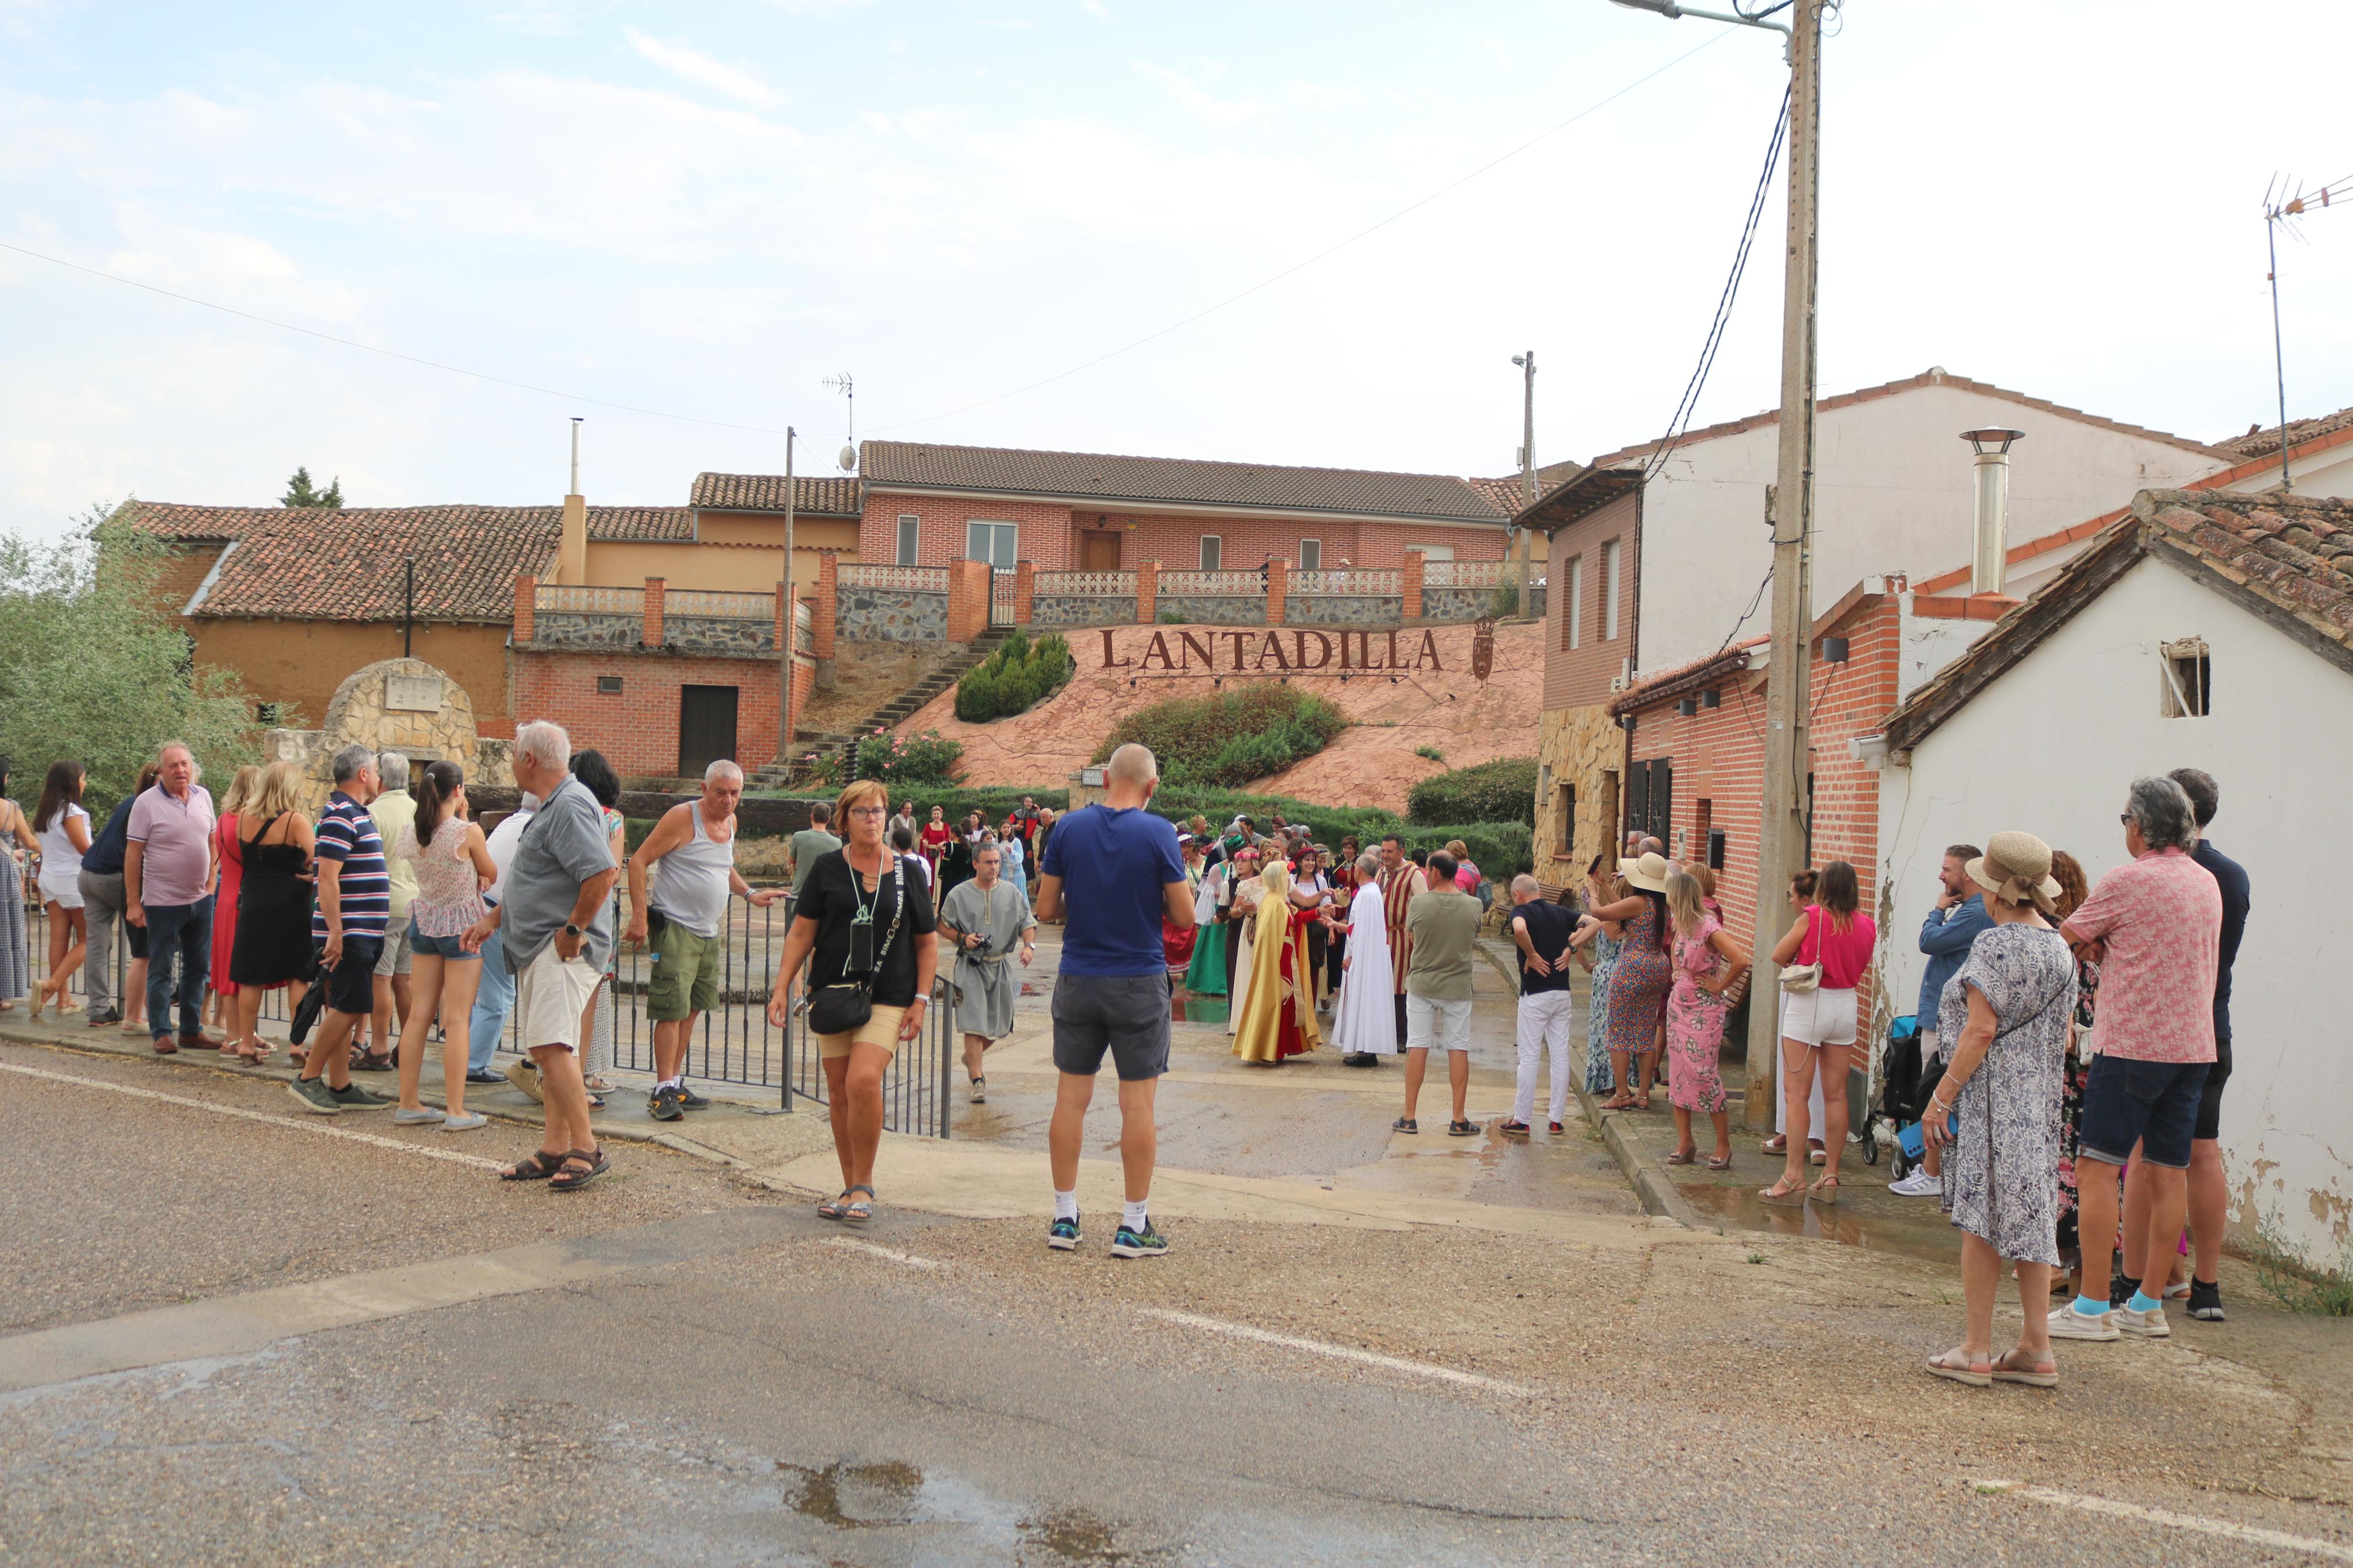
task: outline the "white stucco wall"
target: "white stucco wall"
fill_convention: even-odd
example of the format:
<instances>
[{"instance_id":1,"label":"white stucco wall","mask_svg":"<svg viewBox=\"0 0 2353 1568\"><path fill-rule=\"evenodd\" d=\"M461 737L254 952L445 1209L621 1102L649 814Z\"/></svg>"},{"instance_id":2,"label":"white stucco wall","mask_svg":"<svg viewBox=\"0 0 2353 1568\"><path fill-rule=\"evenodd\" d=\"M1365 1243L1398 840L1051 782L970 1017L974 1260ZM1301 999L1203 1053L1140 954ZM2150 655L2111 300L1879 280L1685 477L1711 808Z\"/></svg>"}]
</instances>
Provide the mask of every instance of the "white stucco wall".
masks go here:
<instances>
[{"instance_id":1,"label":"white stucco wall","mask_svg":"<svg viewBox=\"0 0 2353 1568\"><path fill-rule=\"evenodd\" d=\"M2041 411L1985 394L1934 384L1824 412L1818 423L1814 609L1825 610L1864 576L1900 573L1919 580L1968 563L1974 532L1973 457L1960 431L1995 426L2027 432L2013 448L2009 538L2012 545L2074 525L2126 504L2139 489L2177 486L2228 466L2219 458ZM1645 493L1639 661L1643 671L1658 671L1704 655L1725 640L1770 563L1771 547L1764 513L1766 489L1776 478L1778 427L1768 426L1680 447ZM1769 594L1736 637L1761 636L1769 626Z\"/></svg>"},{"instance_id":2,"label":"white stucco wall","mask_svg":"<svg viewBox=\"0 0 2353 1568\"><path fill-rule=\"evenodd\" d=\"M2295 493L2317 497L2353 497L2353 444L2345 444L2306 458L2291 458L2290 477ZM2279 467L2274 461L2261 470L2228 486L2232 490L2252 493L2276 488L2279 479Z\"/></svg>"},{"instance_id":3,"label":"white stucco wall","mask_svg":"<svg viewBox=\"0 0 2353 1568\"><path fill-rule=\"evenodd\" d=\"M2353 677L2170 565L2146 560L1917 746L1909 767L1883 770L1880 816L1883 884L1893 901L1881 963L1898 1012L1912 1010L1925 963L1915 939L1936 891L1936 873L1946 844L1983 843L1997 830L2021 827L2075 855L2094 880L2125 858L2118 816L2131 778L2191 765L2214 774L2222 795L2211 838L2251 874L2253 910L2233 975L2233 1070L2221 1125L2236 1224L2269 1215L2317 1261L2338 1265L2353 1238L2353 1027L2337 987L2323 982L2345 967L2345 889L2353 882L2353 841L2341 826L2348 779L2353 779ZM2193 636L2206 638L2212 655L2212 716L2195 720L2160 718L2158 644Z\"/></svg>"}]
</instances>

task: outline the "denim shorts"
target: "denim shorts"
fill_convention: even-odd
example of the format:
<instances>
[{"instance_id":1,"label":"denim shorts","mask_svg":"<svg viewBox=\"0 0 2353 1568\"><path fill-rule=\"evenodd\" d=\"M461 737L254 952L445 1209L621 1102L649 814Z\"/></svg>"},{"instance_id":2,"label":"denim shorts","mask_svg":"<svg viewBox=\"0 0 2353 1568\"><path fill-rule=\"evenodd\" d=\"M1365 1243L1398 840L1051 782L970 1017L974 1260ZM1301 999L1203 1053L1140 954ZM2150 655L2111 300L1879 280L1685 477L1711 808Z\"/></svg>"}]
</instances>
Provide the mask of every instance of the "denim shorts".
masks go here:
<instances>
[{"instance_id":1,"label":"denim shorts","mask_svg":"<svg viewBox=\"0 0 2353 1568\"><path fill-rule=\"evenodd\" d=\"M2103 1054L2093 1058L2084 1088L2079 1135L2080 1154L2111 1164L2125 1165L2137 1142L2144 1161L2153 1166L2185 1170L2189 1164L2192 1138L2210 1064L2142 1061Z\"/></svg>"},{"instance_id":2,"label":"denim shorts","mask_svg":"<svg viewBox=\"0 0 2353 1568\"><path fill-rule=\"evenodd\" d=\"M412 920L406 933L407 942L412 954L459 961L479 961L480 952L469 952L464 949L461 935L442 937L426 935L419 931Z\"/></svg>"},{"instance_id":3,"label":"denim shorts","mask_svg":"<svg viewBox=\"0 0 2353 1568\"><path fill-rule=\"evenodd\" d=\"M1106 1051L1112 1056L1118 1079L1128 1081L1155 1079L1168 1069L1172 988L1166 973L1130 976L1060 975L1050 1002L1053 1030L1052 1059L1060 1072L1090 1077L1099 1073Z\"/></svg>"}]
</instances>

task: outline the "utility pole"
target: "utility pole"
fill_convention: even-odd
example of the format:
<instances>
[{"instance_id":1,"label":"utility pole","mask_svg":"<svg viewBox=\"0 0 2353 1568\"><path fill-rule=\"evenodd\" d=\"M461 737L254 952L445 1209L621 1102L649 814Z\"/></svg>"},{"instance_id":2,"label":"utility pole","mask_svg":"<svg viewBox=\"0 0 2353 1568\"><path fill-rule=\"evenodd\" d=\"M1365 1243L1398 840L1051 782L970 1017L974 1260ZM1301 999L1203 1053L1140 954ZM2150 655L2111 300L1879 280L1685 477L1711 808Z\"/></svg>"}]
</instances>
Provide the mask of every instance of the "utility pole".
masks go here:
<instances>
[{"instance_id":1,"label":"utility pole","mask_svg":"<svg viewBox=\"0 0 2353 1568\"><path fill-rule=\"evenodd\" d=\"M795 428L786 426L786 458L785 467L786 514L784 535L785 558L778 654L780 664L780 719L778 763L788 788L794 738L793 687L797 625L797 599L794 588L794 556L797 494L794 474Z\"/></svg>"},{"instance_id":2,"label":"utility pole","mask_svg":"<svg viewBox=\"0 0 2353 1568\"><path fill-rule=\"evenodd\" d=\"M1768 504L1773 531L1773 591L1755 941L1757 962L1750 1005L1746 1118L1751 1127L1770 1127L1778 1091L1778 968L1770 963L1771 928L1788 880L1802 866L1805 849L1806 772L1811 767L1808 726L1811 596L1810 553L1815 424L1818 180L1820 0L1800 0L1791 9L1791 90L1783 349L1778 479ZM1843 1083L1824 1086L1824 1094L1845 1094Z\"/></svg>"},{"instance_id":3,"label":"utility pole","mask_svg":"<svg viewBox=\"0 0 2353 1568\"><path fill-rule=\"evenodd\" d=\"M1536 366L1533 349L1513 359L1514 363L1524 368L1524 438L1520 452L1523 510L1534 505L1538 498L1533 451L1534 423L1533 404L1533 385ZM1531 575L1529 529L1517 528L1518 610L1523 616L1530 613Z\"/></svg>"}]
</instances>

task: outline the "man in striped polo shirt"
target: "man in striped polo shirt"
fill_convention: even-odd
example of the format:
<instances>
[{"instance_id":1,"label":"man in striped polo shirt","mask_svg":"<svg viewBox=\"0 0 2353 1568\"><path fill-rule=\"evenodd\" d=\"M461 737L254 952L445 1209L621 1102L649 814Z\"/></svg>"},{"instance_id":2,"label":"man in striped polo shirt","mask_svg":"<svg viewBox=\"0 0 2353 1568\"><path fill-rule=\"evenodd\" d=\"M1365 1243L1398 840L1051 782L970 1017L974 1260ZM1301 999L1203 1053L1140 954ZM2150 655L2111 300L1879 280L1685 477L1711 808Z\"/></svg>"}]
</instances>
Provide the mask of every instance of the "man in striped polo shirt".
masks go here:
<instances>
[{"instance_id":1,"label":"man in striped polo shirt","mask_svg":"<svg viewBox=\"0 0 2353 1568\"><path fill-rule=\"evenodd\" d=\"M386 1107L393 1102L350 1082L349 1047L356 1027L374 1012L374 971L382 952L390 905L390 879L381 837L367 806L383 791L375 754L366 747L353 745L336 753L332 764L334 789L316 827L317 894L312 928L320 971L316 984L324 988L324 1007L301 1074L289 1089L304 1110L322 1114Z\"/></svg>"}]
</instances>

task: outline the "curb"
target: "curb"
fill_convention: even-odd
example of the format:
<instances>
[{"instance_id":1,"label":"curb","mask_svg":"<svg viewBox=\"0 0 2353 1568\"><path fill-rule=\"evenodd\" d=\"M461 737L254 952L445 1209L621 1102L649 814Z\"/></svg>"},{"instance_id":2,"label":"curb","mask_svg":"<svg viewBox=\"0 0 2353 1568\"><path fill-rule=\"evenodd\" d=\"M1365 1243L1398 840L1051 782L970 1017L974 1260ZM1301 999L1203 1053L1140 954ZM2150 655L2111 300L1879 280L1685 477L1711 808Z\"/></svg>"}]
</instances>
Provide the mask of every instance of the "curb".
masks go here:
<instances>
[{"instance_id":1,"label":"curb","mask_svg":"<svg viewBox=\"0 0 2353 1568\"><path fill-rule=\"evenodd\" d=\"M1584 1082L1581 1053L1572 1052L1580 1068L1572 1086L1587 1122L1599 1131L1604 1146L1617 1162L1646 1214L1654 1217L1669 1219L1694 1230L1720 1235L1726 1234L1722 1225L1701 1216L1683 1196L1661 1168L1646 1159L1618 1126L1623 1112L1602 1110ZM1473 944L1515 991L1520 982L1516 967L1484 939Z\"/></svg>"}]
</instances>

